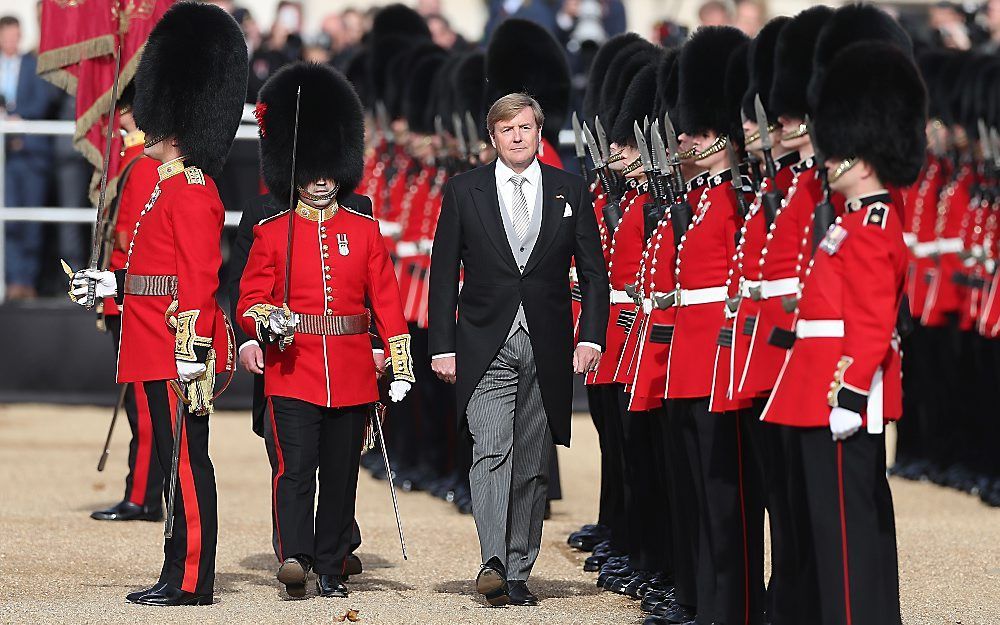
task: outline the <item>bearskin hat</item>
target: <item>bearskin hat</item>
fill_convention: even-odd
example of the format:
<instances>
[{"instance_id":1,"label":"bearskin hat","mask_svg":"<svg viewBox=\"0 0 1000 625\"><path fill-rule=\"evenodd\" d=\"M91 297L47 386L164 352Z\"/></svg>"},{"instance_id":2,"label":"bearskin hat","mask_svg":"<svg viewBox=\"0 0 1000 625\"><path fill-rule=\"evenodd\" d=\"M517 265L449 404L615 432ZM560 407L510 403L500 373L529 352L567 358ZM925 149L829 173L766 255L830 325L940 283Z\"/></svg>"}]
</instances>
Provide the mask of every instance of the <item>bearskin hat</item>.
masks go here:
<instances>
[{"instance_id":1,"label":"bearskin hat","mask_svg":"<svg viewBox=\"0 0 1000 625\"><path fill-rule=\"evenodd\" d=\"M543 136L552 143L557 144L559 131L562 127L568 113L570 90L570 74L565 50L545 28L531 21L516 18L506 20L497 27L490 40L485 56L486 102L490 105L504 95L517 92L524 92L534 97L542 107L545 117Z\"/></svg>"},{"instance_id":2,"label":"bearskin hat","mask_svg":"<svg viewBox=\"0 0 1000 625\"><path fill-rule=\"evenodd\" d=\"M423 17L409 7L397 3L380 8L375 15L369 37L370 58L368 63L369 83L372 93L372 98L376 101L384 100L388 89L394 84L393 80L388 74L390 64L395 57L407 54L415 43L431 41L430 31Z\"/></svg>"},{"instance_id":3,"label":"bearskin hat","mask_svg":"<svg viewBox=\"0 0 1000 625\"><path fill-rule=\"evenodd\" d=\"M989 121L991 117L990 102L990 93L996 89L997 65L997 57L990 55L975 55L968 65L968 71L960 78L959 101L960 122L964 126L969 137L975 140L980 138L978 128L978 120Z\"/></svg>"},{"instance_id":4,"label":"bearskin hat","mask_svg":"<svg viewBox=\"0 0 1000 625\"><path fill-rule=\"evenodd\" d=\"M320 178L330 178L339 184L338 197L344 197L356 188L362 177L364 157L364 119L360 100L350 82L338 71L327 65L299 62L280 69L262 86L255 114L258 119L263 180L272 196L281 203L288 202L292 185L291 170L297 90L301 87L297 152L295 156L295 186L303 186Z\"/></svg>"},{"instance_id":5,"label":"bearskin hat","mask_svg":"<svg viewBox=\"0 0 1000 625\"><path fill-rule=\"evenodd\" d=\"M659 55L635 73L624 94L618 114L609 130L608 140L620 146L628 145L636 146L634 130L634 123L637 121L642 129L646 117L652 122L655 116L654 104L656 92L656 72L660 60Z\"/></svg>"},{"instance_id":6,"label":"bearskin hat","mask_svg":"<svg viewBox=\"0 0 1000 625\"><path fill-rule=\"evenodd\" d=\"M942 122L949 126L961 123L958 117L958 108L955 96L958 91L959 82L965 66L973 56L973 53L966 51L954 51L945 61L937 80L932 85L928 85L929 90L934 98L938 100Z\"/></svg>"},{"instance_id":7,"label":"bearskin hat","mask_svg":"<svg viewBox=\"0 0 1000 625\"><path fill-rule=\"evenodd\" d=\"M641 35L631 32L627 32L615 36L607 40L597 51L590 66L587 87L584 95L583 114L585 119L591 120L600 113L600 107L603 83L610 65L615 56L626 46L642 41Z\"/></svg>"},{"instance_id":8,"label":"bearskin hat","mask_svg":"<svg viewBox=\"0 0 1000 625\"><path fill-rule=\"evenodd\" d=\"M931 118L943 119L942 104L943 96L936 87L942 78L942 74L949 60L954 57L955 53L949 50L941 49L932 49L921 52L917 57L917 64L928 92L928 113Z\"/></svg>"},{"instance_id":9,"label":"bearskin hat","mask_svg":"<svg viewBox=\"0 0 1000 625\"><path fill-rule=\"evenodd\" d=\"M434 117L441 112L434 107L434 93L432 86L447 57L447 53L443 49L427 52L420 56L410 67L408 78L402 100L404 116L407 120L409 129L413 132L420 134L429 135L435 134Z\"/></svg>"},{"instance_id":10,"label":"bearskin hat","mask_svg":"<svg viewBox=\"0 0 1000 625\"><path fill-rule=\"evenodd\" d=\"M598 113L604 127L610 132L615 124L623 105L626 92L633 80L642 69L656 62L661 52L658 48L644 41L641 45L624 49L616 58L609 67L608 75L603 84L603 94Z\"/></svg>"},{"instance_id":11,"label":"bearskin hat","mask_svg":"<svg viewBox=\"0 0 1000 625\"><path fill-rule=\"evenodd\" d=\"M812 72L812 61L815 44L821 30L834 13L833 9L820 5L802 11L781 28L775 45L773 78L771 83L769 100L765 100L762 92L761 99L767 102L766 110L773 120L782 115L797 119L804 119L811 111L807 96L808 85Z\"/></svg>"},{"instance_id":12,"label":"bearskin hat","mask_svg":"<svg viewBox=\"0 0 1000 625\"><path fill-rule=\"evenodd\" d=\"M440 116L445 129L449 134L453 134L451 120L456 108L457 95L451 86L455 67L462 59L462 55L457 53L448 53L438 72L436 72L431 87L433 112L435 116Z\"/></svg>"},{"instance_id":13,"label":"bearskin hat","mask_svg":"<svg viewBox=\"0 0 1000 625\"><path fill-rule=\"evenodd\" d=\"M740 42L732 52L727 62L724 83L724 102L729 116L730 124L725 133L729 136L738 150L742 151L745 145L741 111L750 82L749 63L749 42Z\"/></svg>"},{"instance_id":14,"label":"bearskin hat","mask_svg":"<svg viewBox=\"0 0 1000 625\"><path fill-rule=\"evenodd\" d=\"M478 128L485 129L486 112L485 93L484 89L485 79L485 54L480 51L473 51L464 55L455 68L452 77L452 88L455 94L457 112L464 117L465 112L469 112L475 121Z\"/></svg>"},{"instance_id":15,"label":"bearskin hat","mask_svg":"<svg viewBox=\"0 0 1000 625\"><path fill-rule=\"evenodd\" d=\"M679 94L677 106L683 133L696 134L711 130L722 136L732 132L734 111L727 104L725 97L725 74L730 54L749 39L737 28L725 26L700 27L681 50L679 62Z\"/></svg>"},{"instance_id":16,"label":"bearskin hat","mask_svg":"<svg viewBox=\"0 0 1000 625\"><path fill-rule=\"evenodd\" d=\"M381 96L381 100L384 104L391 119L400 119L405 117L405 96L412 70L424 56L442 53L442 48L429 41L410 41L405 42L406 47L405 53L397 55L389 61L385 71L386 84Z\"/></svg>"},{"instance_id":17,"label":"bearskin hat","mask_svg":"<svg viewBox=\"0 0 1000 625\"><path fill-rule=\"evenodd\" d=\"M176 138L188 165L198 166L208 177L220 174L238 129L247 92L248 60L245 41L238 25L230 15L216 6L191 2L179 2L167 10L151 32L137 70L133 114L139 128L145 132L148 140L158 141L171 136Z\"/></svg>"},{"instance_id":18,"label":"bearskin hat","mask_svg":"<svg viewBox=\"0 0 1000 625\"><path fill-rule=\"evenodd\" d=\"M372 90L369 81L369 70L368 65L370 57L370 52L368 46L362 46L349 60L344 70L344 74L354 87L365 108L371 110L374 104L372 97Z\"/></svg>"},{"instance_id":19,"label":"bearskin hat","mask_svg":"<svg viewBox=\"0 0 1000 625\"><path fill-rule=\"evenodd\" d=\"M813 120L817 150L830 158L860 158L870 165L884 184L899 187L908 186L915 181L923 164L926 146L927 94L917 68L908 54L896 45L880 41L862 41L845 47L827 67L822 84L818 88Z\"/></svg>"},{"instance_id":20,"label":"bearskin hat","mask_svg":"<svg viewBox=\"0 0 1000 625\"><path fill-rule=\"evenodd\" d=\"M678 50L673 63L668 66L664 66L660 69L666 73L660 76L664 83L662 103L664 107L661 115L661 119L668 114L676 132L679 134L683 132L683 128L680 124L680 118L678 104L680 93L680 50Z\"/></svg>"},{"instance_id":21,"label":"bearskin hat","mask_svg":"<svg viewBox=\"0 0 1000 625\"><path fill-rule=\"evenodd\" d=\"M664 116L674 105L676 101L676 81L671 83L670 76L676 65L678 57L678 48L670 48L665 51L658 62L656 72L656 92L654 106L655 117L662 121Z\"/></svg>"},{"instance_id":22,"label":"bearskin hat","mask_svg":"<svg viewBox=\"0 0 1000 625\"><path fill-rule=\"evenodd\" d=\"M868 4L852 4L843 6L836 10L823 27L816 41L813 57L812 73L807 92L810 104L814 109L817 103L819 88L824 79L824 73L839 51L848 45L862 41L881 41L894 45L912 60L913 56L913 46L910 37L898 22L883 10Z\"/></svg>"},{"instance_id":23,"label":"bearskin hat","mask_svg":"<svg viewBox=\"0 0 1000 625\"><path fill-rule=\"evenodd\" d=\"M742 113L749 119L756 121L754 102L758 94L765 109L771 121L777 121L777 116L770 112L770 93L775 71L775 51L780 33L792 19L787 17L777 17L766 23L749 45L747 60L749 74L748 81L748 86L742 98Z\"/></svg>"},{"instance_id":24,"label":"bearskin hat","mask_svg":"<svg viewBox=\"0 0 1000 625\"><path fill-rule=\"evenodd\" d=\"M135 83L134 80L128 83L119 93L117 103L117 109L122 112L126 112L131 110L133 106L135 97Z\"/></svg>"}]
</instances>

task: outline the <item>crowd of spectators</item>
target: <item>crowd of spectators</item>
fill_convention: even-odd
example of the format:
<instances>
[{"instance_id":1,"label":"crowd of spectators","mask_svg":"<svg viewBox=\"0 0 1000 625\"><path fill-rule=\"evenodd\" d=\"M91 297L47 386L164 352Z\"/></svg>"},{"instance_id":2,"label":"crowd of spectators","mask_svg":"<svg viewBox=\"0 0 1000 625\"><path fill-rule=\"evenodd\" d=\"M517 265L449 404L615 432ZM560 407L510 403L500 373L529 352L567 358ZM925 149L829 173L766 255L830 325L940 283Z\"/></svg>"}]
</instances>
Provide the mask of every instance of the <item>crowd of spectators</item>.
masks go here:
<instances>
[{"instance_id":1,"label":"crowd of spectators","mask_svg":"<svg viewBox=\"0 0 1000 625\"><path fill-rule=\"evenodd\" d=\"M282 66L300 59L346 68L362 46L378 7L352 6L320 15L305 15L301 1L280 0L272 16L258 16L234 0L209 0L231 13L243 29L250 60L247 103L254 103L262 83ZM435 43L453 51L484 45L495 27L508 17L528 18L547 27L566 47L576 85L583 85L590 58L597 47L595 38L609 37L626 30L626 3L621 0L548 0L484 0L488 16L481 36L471 41L457 32L443 13L440 0L416 0L410 3L427 21ZM72 147L70 137L24 136L8 135L5 142L4 206L86 206L93 169ZM56 259L62 257L75 267L84 264L89 246L88 225L8 222L4 248L7 299L34 299L40 292L47 295L61 294L65 285ZM0 114L10 119L74 119L74 99L35 75L35 54L26 51L18 19L8 16L0 18ZM1000 47L1000 0L989 0L977 5L941 2L913 13L902 13L899 17L910 32L924 44L996 52ZM695 24L683 25L667 18L651 24L643 35L667 47L684 41L691 29L701 25L734 25L752 37L770 17L766 0L707 0L700 5ZM228 210L238 210L258 189L256 144L238 140L218 186Z\"/></svg>"}]
</instances>

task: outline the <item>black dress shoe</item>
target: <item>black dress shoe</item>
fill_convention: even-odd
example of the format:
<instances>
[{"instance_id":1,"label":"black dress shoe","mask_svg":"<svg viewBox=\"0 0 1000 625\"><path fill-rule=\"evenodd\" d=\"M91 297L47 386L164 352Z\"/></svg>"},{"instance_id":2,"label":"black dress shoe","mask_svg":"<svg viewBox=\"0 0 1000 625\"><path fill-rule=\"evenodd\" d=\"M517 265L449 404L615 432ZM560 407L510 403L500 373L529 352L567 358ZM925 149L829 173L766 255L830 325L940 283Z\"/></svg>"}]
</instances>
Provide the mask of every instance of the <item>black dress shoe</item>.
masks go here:
<instances>
[{"instance_id":1,"label":"black dress shoe","mask_svg":"<svg viewBox=\"0 0 1000 625\"><path fill-rule=\"evenodd\" d=\"M672 602L662 610L654 609L653 614L662 616L670 623L679 624L694 620L696 616L695 610L688 606L681 605L675 602Z\"/></svg>"},{"instance_id":2,"label":"black dress shoe","mask_svg":"<svg viewBox=\"0 0 1000 625\"><path fill-rule=\"evenodd\" d=\"M325 597L346 598L349 593L348 589L344 582L345 578L339 575L333 575L319 574L317 580L317 592L319 596Z\"/></svg>"},{"instance_id":3,"label":"black dress shoe","mask_svg":"<svg viewBox=\"0 0 1000 625\"><path fill-rule=\"evenodd\" d=\"M213 594L199 594L191 593L169 585L165 584L134 600L134 603L143 605L160 606L164 607L169 606L198 606L211 605L213 602Z\"/></svg>"},{"instance_id":4,"label":"black dress shoe","mask_svg":"<svg viewBox=\"0 0 1000 625\"><path fill-rule=\"evenodd\" d=\"M510 603L510 593L504 566L494 557L481 567L476 579L476 591L483 595L490 606L497 607Z\"/></svg>"},{"instance_id":5,"label":"black dress shoe","mask_svg":"<svg viewBox=\"0 0 1000 625\"><path fill-rule=\"evenodd\" d=\"M307 577L309 567L304 560L294 557L289 557L283 561L278 570L276 576L279 582L284 583L287 594L291 597L300 598L306 596L305 584Z\"/></svg>"},{"instance_id":6,"label":"black dress shoe","mask_svg":"<svg viewBox=\"0 0 1000 625\"><path fill-rule=\"evenodd\" d=\"M150 593L158 590L166 585L162 582L158 582L151 587L145 589L130 593L126 597L127 601L134 603L138 602L138 599Z\"/></svg>"},{"instance_id":7,"label":"black dress shoe","mask_svg":"<svg viewBox=\"0 0 1000 625\"><path fill-rule=\"evenodd\" d=\"M128 501L123 501L110 508L103 510L92 512L90 516L92 519L105 521L131 521L135 520L148 521L162 521L163 517L162 506L140 506Z\"/></svg>"},{"instance_id":8,"label":"black dress shoe","mask_svg":"<svg viewBox=\"0 0 1000 625\"><path fill-rule=\"evenodd\" d=\"M509 601L510 605L521 606L538 606L538 598L528 588L525 581L515 580L508 581L509 591Z\"/></svg>"},{"instance_id":9,"label":"black dress shoe","mask_svg":"<svg viewBox=\"0 0 1000 625\"><path fill-rule=\"evenodd\" d=\"M360 575L363 571L363 567L362 562L358 556L354 554L349 554L346 558L345 562L344 573L345 576Z\"/></svg>"}]
</instances>

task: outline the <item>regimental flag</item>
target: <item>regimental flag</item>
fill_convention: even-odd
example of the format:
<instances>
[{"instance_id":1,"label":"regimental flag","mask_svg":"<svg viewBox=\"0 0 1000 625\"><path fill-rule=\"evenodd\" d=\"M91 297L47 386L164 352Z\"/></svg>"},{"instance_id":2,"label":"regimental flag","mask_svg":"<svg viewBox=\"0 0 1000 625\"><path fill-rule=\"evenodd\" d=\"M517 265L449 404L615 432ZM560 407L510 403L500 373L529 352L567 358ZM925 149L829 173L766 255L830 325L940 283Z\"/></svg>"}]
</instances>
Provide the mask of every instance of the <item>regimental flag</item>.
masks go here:
<instances>
[{"instance_id":1,"label":"regimental flag","mask_svg":"<svg viewBox=\"0 0 1000 625\"><path fill-rule=\"evenodd\" d=\"M116 50L120 42L122 55L119 80L119 94L135 74L143 47L154 25L175 0L43 0L38 65L39 75L76 97L76 127L74 145L96 169L91 184L91 200L97 203L108 124L118 122L108 118L114 80ZM122 146L120 132L113 135L106 200L108 206L114 196Z\"/></svg>"}]
</instances>

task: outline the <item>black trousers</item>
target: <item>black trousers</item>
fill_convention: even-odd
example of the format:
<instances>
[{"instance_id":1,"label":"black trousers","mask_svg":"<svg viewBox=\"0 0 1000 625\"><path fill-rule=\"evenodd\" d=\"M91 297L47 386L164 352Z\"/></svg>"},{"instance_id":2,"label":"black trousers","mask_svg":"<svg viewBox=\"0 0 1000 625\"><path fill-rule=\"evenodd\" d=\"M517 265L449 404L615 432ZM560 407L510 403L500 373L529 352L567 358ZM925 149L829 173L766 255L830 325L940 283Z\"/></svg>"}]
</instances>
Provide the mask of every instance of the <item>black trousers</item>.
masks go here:
<instances>
[{"instance_id":1,"label":"black trousers","mask_svg":"<svg viewBox=\"0 0 1000 625\"><path fill-rule=\"evenodd\" d=\"M272 517L274 550L279 561L292 557L304 557L319 574L343 575L347 556L356 546L354 517L360 456L366 422L370 408L368 404L342 408L328 408L295 399L274 396L269 398L269 419L265 423L265 441L272 469ZM319 473L319 498L316 504L317 469Z\"/></svg>"},{"instance_id":2,"label":"black trousers","mask_svg":"<svg viewBox=\"0 0 1000 625\"><path fill-rule=\"evenodd\" d=\"M670 535L664 533L663 521L669 517L668 501L665 484L658 480L657 460L660 455L657 448L663 441L654 435L657 430L654 422L662 419L662 411L634 412L623 409L625 494L628 523L630 564L636 569L654 572L670 570L667 545Z\"/></svg>"},{"instance_id":3,"label":"black trousers","mask_svg":"<svg viewBox=\"0 0 1000 625\"><path fill-rule=\"evenodd\" d=\"M697 603L699 624L716 623L754 625L762 623L764 611L763 558L763 498L752 439L747 434L752 416L737 412L713 413L708 410L709 398L675 400L675 409L688 414L684 437L698 504Z\"/></svg>"},{"instance_id":4,"label":"black trousers","mask_svg":"<svg viewBox=\"0 0 1000 625\"><path fill-rule=\"evenodd\" d=\"M627 527L625 522L624 479L622 462L623 446L623 438L621 420L621 405L618 385L588 385L586 389L590 411L598 434L601 453L601 481L600 504L598 523L610 528L612 545L616 550L625 552L628 545Z\"/></svg>"},{"instance_id":5,"label":"black trousers","mask_svg":"<svg viewBox=\"0 0 1000 625\"><path fill-rule=\"evenodd\" d=\"M198 594L212 594L214 587L215 563L218 527L216 486L214 468L208 454L209 436L209 418L192 415L185 410L183 414L184 422L181 439L177 483L175 493L175 513L172 538L164 539L164 562L158 581ZM156 456L160 465L166 468L164 479L165 492L169 483L178 400L166 381L152 381L134 384L137 405L147 407L151 419Z\"/></svg>"},{"instance_id":6,"label":"black trousers","mask_svg":"<svg viewBox=\"0 0 1000 625\"><path fill-rule=\"evenodd\" d=\"M665 454L665 466L663 470L667 479L668 496L671 503L669 510L672 565L676 602L686 607L695 608L698 600L697 567L699 532L699 510L695 488L695 480L688 457L688 448L685 442L685 432L694 427L692 420L693 414L683 406L683 400L669 400L664 402L665 422L661 432Z\"/></svg>"},{"instance_id":7,"label":"black trousers","mask_svg":"<svg viewBox=\"0 0 1000 625\"><path fill-rule=\"evenodd\" d=\"M774 625L793 625L818 622L818 597L815 582L815 562L808 524L808 514L804 507L801 452L796 441L792 438L793 428L759 421L765 400L758 400L749 412L754 417L746 429L751 436L760 465L760 476L763 485L764 501L768 513L770 541L771 575L767 585L766 602L767 620ZM795 511L805 513L802 519L796 520ZM798 497L799 506L793 506L793 497Z\"/></svg>"},{"instance_id":8,"label":"black trousers","mask_svg":"<svg viewBox=\"0 0 1000 625\"><path fill-rule=\"evenodd\" d=\"M134 385L130 383L126 387L123 406L132 436L129 443L128 468L123 499L140 506L148 506L155 509L162 506L164 473L157 458L154 447L152 423L147 405L137 405ZM113 339L117 352L120 336L121 320L119 315L110 315L105 317L105 323Z\"/></svg>"},{"instance_id":9,"label":"black trousers","mask_svg":"<svg viewBox=\"0 0 1000 625\"><path fill-rule=\"evenodd\" d=\"M841 442L833 442L828 428L809 428L796 431L803 459L805 489L816 563L822 625L899 625L901 621L899 599L898 568L893 504L885 472L885 435L871 435L862 431Z\"/></svg>"}]
</instances>

